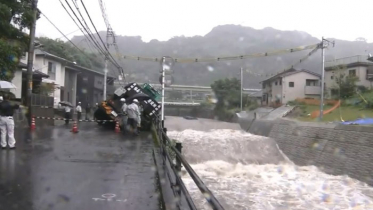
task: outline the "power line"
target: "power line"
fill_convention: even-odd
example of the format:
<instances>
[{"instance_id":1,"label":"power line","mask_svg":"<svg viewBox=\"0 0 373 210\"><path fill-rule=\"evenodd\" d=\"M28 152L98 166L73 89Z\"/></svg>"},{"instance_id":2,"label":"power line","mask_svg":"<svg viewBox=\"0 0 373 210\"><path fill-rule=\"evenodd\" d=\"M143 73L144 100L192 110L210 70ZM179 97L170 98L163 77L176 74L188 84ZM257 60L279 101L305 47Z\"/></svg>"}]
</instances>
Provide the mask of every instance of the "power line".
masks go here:
<instances>
[{"instance_id":1,"label":"power line","mask_svg":"<svg viewBox=\"0 0 373 210\"><path fill-rule=\"evenodd\" d=\"M73 14L74 14L75 18L73 18L72 16L63 3L59 0L60 2L60 3L66 12L77 26L78 26L88 42L86 43L89 43L88 46L92 45L97 51L100 54L105 58L107 57L105 52L97 42L88 31L90 29L86 29L68 2L65 0L66 3L69 7ZM75 17L78 20L79 21L80 25L76 22ZM118 74L114 71L115 76L118 77ZM111 60L108 60L112 63L116 66ZM83 27L84 31L82 29ZM83 32L86 31L86 33ZM83 16L82 18L84 19Z\"/></svg>"},{"instance_id":2,"label":"power line","mask_svg":"<svg viewBox=\"0 0 373 210\"><path fill-rule=\"evenodd\" d=\"M45 14L40 11L40 12L48 21L50 23L60 32L63 36L64 37L76 48L84 54L85 54L84 51L83 51L74 44L61 30L52 22L50 20Z\"/></svg>"},{"instance_id":3,"label":"power line","mask_svg":"<svg viewBox=\"0 0 373 210\"><path fill-rule=\"evenodd\" d=\"M85 26L82 25L83 28L86 28L84 29L88 32L86 33L92 34L94 39L93 41L99 45L101 50L102 50L102 52L104 51L94 35L93 34L90 28L84 18L80 11L80 10L77 3L73 1L73 3L75 7L81 18L81 19L85 25ZM77 15L76 18L78 19Z\"/></svg>"},{"instance_id":4,"label":"power line","mask_svg":"<svg viewBox=\"0 0 373 210\"><path fill-rule=\"evenodd\" d=\"M58 30L60 34L64 36L62 37L64 37L78 50L84 55L88 58L90 58L87 54L73 43L59 28L48 18L45 14L40 11L41 14L47 19L50 24L54 26L54 28ZM116 76L118 76L117 74Z\"/></svg>"},{"instance_id":5,"label":"power line","mask_svg":"<svg viewBox=\"0 0 373 210\"><path fill-rule=\"evenodd\" d=\"M72 12L73 14L80 24L80 27L78 24L72 16L68 11L62 2L59 0L61 4L70 17L79 28L83 28L86 31L87 35L85 34L83 30L81 30L84 35L86 38L98 52L106 58L107 57L107 53L101 46L91 33L89 27L88 30L80 20L77 15L74 11L70 4L65 0L66 3ZM116 64L110 58L109 60L112 64L118 68ZM83 21L85 22L83 15L82 17ZM115 73L116 76L119 76L117 75L119 74ZM87 36L88 34L89 38ZM92 43L93 41L93 45Z\"/></svg>"},{"instance_id":6,"label":"power line","mask_svg":"<svg viewBox=\"0 0 373 210\"><path fill-rule=\"evenodd\" d=\"M67 36L72 34L80 30L80 28L76 30L65 35ZM64 36L57 38L58 39L64 38Z\"/></svg>"},{"instance_id":7,"label":"power line","mask_svg":"<svg viewBox=\"0 0 373 210\"><path fill-rule=\"evenodd\" d=\"M93 47L97 49L95 50L97 50L99 54L103 54L103 56L105 56L103 52L101 51L100 50L100 49L95 47L91 40L90 40L79 25L68 11L64 4L60 1L62 0L59 0L62 6L66 12L70 17L76 25L79 29L80 27L81 32L82 32L86 39L87 40L88 40ZM68 5L69 5L70 9L72 9L66 0L65 0ZM72 11L73 13L75 12L73 11ZM79 19L78 20L80 23Z\"/></svg>"},{"instance_id":8,"label":"power line","mask_svg":"<svg viewBox=\"0 0 373 210\"><path fill-rule=\"evenodd\" d=\"M318 47L319 43L315 44L305 46L301 46L293 48L271 51L260 53L255 53L244 55L236 55L220 57L192 58L175 58L173 59L175 63L189 63L208 62L225 61L242 60L251 58L255 58L272 56L284 54L288 53L292 53L306 50L310 50L315 48ZM132 60L143 61L159 62L163 59L162 58L152 57L146 57L136 56L126 55L122 58L126 59L130 59Z\"/></svg>"},{"instance_id":9,"label":"power line","mask_svg":"<svg viewBox=\"0 0 373 210\"><path fill-rule=\"evenodd\" d=\"M83 0L81 0L81 2L83 6L83 7L87 14L89 19L97 34L99 38L103 44L108 54L113 60L116 64L118 69L120 68L120 66L113 57L105 45L102 39L91 18L83 2Z\"/></svg>"}]
</instances>

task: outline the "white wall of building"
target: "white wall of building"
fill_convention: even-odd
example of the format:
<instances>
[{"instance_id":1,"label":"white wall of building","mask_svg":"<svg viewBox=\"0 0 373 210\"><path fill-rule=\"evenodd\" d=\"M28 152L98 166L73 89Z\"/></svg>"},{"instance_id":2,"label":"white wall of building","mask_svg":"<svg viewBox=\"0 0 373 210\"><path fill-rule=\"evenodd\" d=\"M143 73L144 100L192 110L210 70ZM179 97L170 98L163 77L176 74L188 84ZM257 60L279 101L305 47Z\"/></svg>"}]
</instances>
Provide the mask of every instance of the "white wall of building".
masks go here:
<instances>
[{"instance_id":1,"label":"white wall of building","mask_svg":"<svg viewBox=\"0 0 373 210\"><path fill-rule=\"evenodd\" d=\"M287 76L283 78L283 96L282 103L284 104L290 101L292 101L298 98L304 98L306 97L305 93L306 81L308 79L315 80L319 80L321 79L317 76L304 72L301 72ZM289 82L294 82L294 87L289 87Z\"/></svg>"},{"instance_id":2,"label":"white wall of building","mask_svg":"<svg viewBox=\"0 0 373 210\"><path fill-rule=\"evenodd\" d=\"M280 78L276 79L277 80L271 82L272 90L271 95L272 93L271 101L269 102L276 102L276 100L280 100L279 101L281 104L282 94L282 80L283 79Z\"/></svg>"},{"instance_id":3,"label":"white wall of building","mask_svg":"<svg viewBox=\"0 0 373 210\"><path fill-rule=\"evenodd\" d=\"M38 70L42 72L51 76L52 76L48 71L48 63L51 62L54 66L55 64L55 73L54 78L52 78L42 79L47 83L55 83L57 88L56 88L54 92L51 96L55 98L54 102L55 106L60 102L61 94L60 86L61 87L65 86L64 85L65 77L65 68L60 62L50 59L47 58L43 56L36 56L35 59L35 64L34 66L35 70Z\"/></svg>"},{"instance_id":4,"label":"white wall of building","mask_svg":"<svg viewBox=\"0 0 373 210\"><path fill-rule=\"evenodd\" d=\"M22 95L22 71L21 69L17 69L14 73L14 77L11 82L18 88L16 89L11 89L10 92L12 92L15 96L16 99L20 99L22 97L21 93Z\"/></svg>"},{"instance_id":5,"label":"white wall of building","mask_svg":"<svg viewBox=\"0 0 373 210\"><path fill-rule=\"evenodd\" d=\"M356 75L359 79L360 80L356 82L356 85L360 86L364 86L368 88L371 88L373 84L368 80L366 78L367 71L367 67L365 66L359 66L350 68L331 70L325 71L325 79L326 89L330 98L331 94L331 89L334 88L338 88L337 84L336 83L335 78L340 76L341 74L348 75L349 75L350 70L356 70Z\"/></svg>"}]
</instances>

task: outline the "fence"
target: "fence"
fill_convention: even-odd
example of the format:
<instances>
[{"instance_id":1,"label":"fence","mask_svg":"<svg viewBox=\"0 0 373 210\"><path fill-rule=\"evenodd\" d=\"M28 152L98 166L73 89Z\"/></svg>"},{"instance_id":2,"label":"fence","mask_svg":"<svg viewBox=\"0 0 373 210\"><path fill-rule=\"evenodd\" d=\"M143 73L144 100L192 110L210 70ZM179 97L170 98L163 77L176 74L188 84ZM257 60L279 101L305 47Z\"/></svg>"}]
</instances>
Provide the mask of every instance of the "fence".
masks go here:
<instances>
[{"instance_id":1,"label":"fence","mask_svg":"<svg viewBox=\"0 0 373 210\"><path fill-rule=\"evenodd\" d=\"M180 174L182 165L183 166L196 185L207 201L210 205L212 209L217 210L222 210L224 209L219 202L212 193L206 186L200 178L192 168L185 158L181 153L181 143L176 143L176 145L169 139L166 133L167 131L162 124L161 120L158 117L155 121L153 128L155 133L158 140L161 155L162 159L162 167L165 176L171 184L171 187L175 198L176 204L177 209L188 209L195 210L197 209L188 191L183 182Z\"/></svg>"}]
</instances>

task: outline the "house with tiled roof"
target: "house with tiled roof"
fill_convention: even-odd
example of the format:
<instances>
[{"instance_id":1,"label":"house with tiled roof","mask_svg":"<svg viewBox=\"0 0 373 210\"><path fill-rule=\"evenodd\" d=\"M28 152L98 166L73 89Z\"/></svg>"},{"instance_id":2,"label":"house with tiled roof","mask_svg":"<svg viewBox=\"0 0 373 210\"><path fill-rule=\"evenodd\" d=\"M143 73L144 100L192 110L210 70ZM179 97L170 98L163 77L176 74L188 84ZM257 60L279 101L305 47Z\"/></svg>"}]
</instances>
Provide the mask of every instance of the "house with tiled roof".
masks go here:
<instances>
[{"instance_id":1,"label":"house with tiled roof","mask_svg":"<svg viewBox=\"0 0 373 210\"><path fill-rule=\"evenodd\" d=\"M297 70L293 68L290 69L275 75L261 82L262 86L262 105L281 104L285 104L298 98L319 98L321 91L321 83L320 81L321 75L314 72L303 69L304 70Z\"/></svg>"}]
</instances>

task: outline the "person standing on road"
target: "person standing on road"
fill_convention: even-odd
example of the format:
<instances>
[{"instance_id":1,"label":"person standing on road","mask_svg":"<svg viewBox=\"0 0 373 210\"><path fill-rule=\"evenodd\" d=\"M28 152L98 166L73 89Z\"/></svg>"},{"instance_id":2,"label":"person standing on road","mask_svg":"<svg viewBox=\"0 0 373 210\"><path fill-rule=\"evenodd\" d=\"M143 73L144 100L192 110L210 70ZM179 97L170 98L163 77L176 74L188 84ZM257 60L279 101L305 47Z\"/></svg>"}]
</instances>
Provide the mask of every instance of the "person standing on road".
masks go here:
<instances>
[{"instance_id":1,"label":"person standing on road","mask_svg":"<svg viewBox=\"0 0 373 210\"><path fill-rule=\"evenodd\" d=\"M126 129L128 118L127 110L128 106L127 106L125 98L121 98L120 100L122 104L121 109L122 113L123 113L122 122L123 132Z\"/></svg>"},{"instance_id":2,"label":"person standing on road","mask_svg":"<svg viewBox=\"0 0 373 210\"><path fill-rule=\"evenodd\" d=\"M76 108L77 114L77 119L80 120L81 119L82 111L81 102L78 102L78 104Z\"/></svg>"},{"instance_id":3,"label":"person standing on road","mask_svg":"<svg viewBox=\"0 0 373 210\"><path fill-rule=\"evenodd\" d=\"M139 108L139 101L136 99L134 99L132 103L127 107L128 120L128 124L132 127L134 134L137 135L139 134L137 128L140 127L141 121L141 116Z\"/></svg>"},{"instance_id":4,"label":"person standing on road","mask_svg":"<svg viewBox=\"0 0 373 210\"><path fill-rule=\"evenodd\" d=\"M65 115L65 125L68 125L69 123L69 122L71 115L70 116L71 112L71 109L69 105L65 105L64 107Z\"/></svg>"},{"instance_id":5,"label":"person standing on road","mask_svg":"<svg viewBox=\"0 0 373 210\"><path fill-rule=\"evenodd\" d=\"M85 109L86 109L86 120L88 120L90 115L91 109L90 103L87 103L87 105Z\"/></svg>"},{"instance_id":6,"label":"person standing on road","mask_svg":"<svg viewBox=\"0 0 373 210\"><path fill-rule=\"evenodd\" d=\"M12 105L7 99L3 100L3 97L0 96L0 116L1 114L0 120L1 140L1 149L5 149L7 145L6 136L8 136L8 144L10 149L14 149L15 147L16 141L14 137L14 121L13 117L14 113L14 110L19 108L19 105Z\"/></svg>"}]
</instances>

